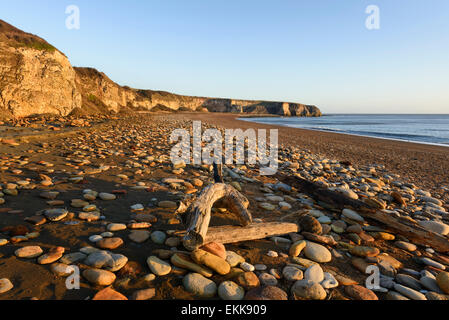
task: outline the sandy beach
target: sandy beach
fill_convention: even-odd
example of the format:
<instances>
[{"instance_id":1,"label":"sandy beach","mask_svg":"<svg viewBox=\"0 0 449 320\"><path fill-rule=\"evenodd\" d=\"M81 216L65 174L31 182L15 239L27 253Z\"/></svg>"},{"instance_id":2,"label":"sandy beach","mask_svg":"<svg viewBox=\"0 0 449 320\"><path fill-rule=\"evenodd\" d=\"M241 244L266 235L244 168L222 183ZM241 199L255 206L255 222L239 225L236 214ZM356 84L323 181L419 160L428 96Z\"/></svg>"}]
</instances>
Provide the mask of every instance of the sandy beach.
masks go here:
<instances>
[{"instance_id":1,"label":"sandy beach","mask_svg":"<svg viewBox=\"0 0 449 320\"><path fill-rule=\"evenodd\" d=\"M87 121L92 126L78 127L69 126L69 121L44 121L14 129L5 122L0 145L0 198L5 200L0 206L0 278L8 279L14 287L0 294L0 299L78 300L91 299L107 286L129 299L219 299L216 293L209 298L192 292L184 280L189 271L173 265L170 259L174 253L188 254L174 233L186 229L182 214L176 214L179 203L196 196L214 180L208 166L192 166L174 167L169 158L170 146L168 141L171 131L181 127L190 128L192 120L201 120L204 127L278 129L284 166L279 170L286 174L305 169L304 163L328 167L317 174L310 168L310 175L325 178L330 184L347 180L359 199L375 198L398 215L425 221L437 219L448 224L448 190L449 148L272 126L236 120L238 116L227 114L180 113L159 115L143 114L126 119ZM316 232L320 241L331 241L333 245L322 244L323 251L332 253L332 259L319 262L330 282L337 281L336 287L328 283L318 299L391 299L399 295L362 289L366 276L360 269L363 264L387 264L390 275L402 274L417 277L412 271L436 275L449 265L448 253L441 253L387 230L365 222L359 224L335 211L325 209L312 199L293 190L279 190L267 183L278 184L274 177L260 177L250 168L242 168L238 173L251 180L225 178L248 198L253 218L260 222L277 221L296 212L312 211L314 229L302 224L302 232L284 236L285 242L278 242L270 238L225 245L227 252L232 251L253 267L248 269L225 260L234 268L228 275L214 274L211 278L217 286L224 281L232 281L242 287L246 298L304 299L302 288L292 288L306 273L312 254L299 253L300 260L290 254L292 245ZM80 290L67 290L66 277L57 270L69 265L78 265L82 276ZM339 242L372 248L375 253L362 256L346 255L348 249ZM107 268L91 256L100 249L115 254ZM42 254L23 257L16 250L30 246L39 247L49 258L40 261ZM214 212L211 225L229 224L233 222L226 210ZM84 272L93 268L113 280L102 284ZM168 264L170 273L158 275L158 266L148 262L148 257L158 257L156 264ZM435 289L426 299L447 299L443 291ZM389 194L394 191L401 193L405 206L399 206ZM259 289L267 286L276 288L272 293L261 293ZM373 182L360 183L362 175ZM426 264L421 261L424 256L434 262ZM440 234L448 239L444 226ZM360 172L344 169L356 167ZM287 164L298 162L298 168ZM395 244L398 240L407 244ZM337 174L346 171L346 176ZM339 162L346 162L345 168Z\"/></svg>"}]
</instances>

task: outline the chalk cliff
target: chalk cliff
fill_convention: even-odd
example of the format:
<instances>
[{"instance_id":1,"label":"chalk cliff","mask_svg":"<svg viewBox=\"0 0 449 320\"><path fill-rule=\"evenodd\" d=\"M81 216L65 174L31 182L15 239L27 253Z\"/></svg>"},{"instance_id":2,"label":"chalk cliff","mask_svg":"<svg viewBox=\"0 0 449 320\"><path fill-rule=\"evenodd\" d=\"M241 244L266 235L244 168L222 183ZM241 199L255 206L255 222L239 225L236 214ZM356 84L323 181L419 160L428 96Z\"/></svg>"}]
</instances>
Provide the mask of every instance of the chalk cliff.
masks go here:
<instances>
[{"instance_id":1,"label":"chalk cliff","mask_svg":"<svg viewBox=\"0 0 449 320\"><path fill-rule=\"evenodd\" d=\"M270 114L288 116L320 116L322 112L315 106L296 103L242 100L185 96L162 91L142 90L121 86L110 79L103 73L91 68L72 67L66 56L43 39L32 34L24 32L1 20L0 21L0 116L24 117L35 114L57 114L63 116L79 113L117 113L123 110L130 111L141 111L145 110L154 112L167 111L172 112L181 111L222 112L257 114Z\"/></svg>"},{"instance_id":2,"label":"chalk cliff","mask_svg":"<svg viewBox=\"0 0 449 320\"><path fill-rule=\"evenodd\" d=\"M75 78L76 74L66 56L42 39L36 36L24 32L0 20L0 113L9 114L20 117L36 114L53 113L65 116L77 107L81 107L82 97L75 84Z\"/></svg>"}]
</instances>

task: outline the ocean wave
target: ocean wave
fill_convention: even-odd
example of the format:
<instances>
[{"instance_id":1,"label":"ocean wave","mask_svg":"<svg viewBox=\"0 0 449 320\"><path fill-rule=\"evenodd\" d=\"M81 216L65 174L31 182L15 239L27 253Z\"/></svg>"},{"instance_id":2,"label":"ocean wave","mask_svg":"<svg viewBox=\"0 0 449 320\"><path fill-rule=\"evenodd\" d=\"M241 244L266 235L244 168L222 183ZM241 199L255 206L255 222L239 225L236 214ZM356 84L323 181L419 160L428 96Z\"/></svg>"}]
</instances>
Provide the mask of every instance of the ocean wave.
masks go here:
<instances>
[{"instance_id":1,"label":"ocean wave","mask_svg":"<svg viewBox=\"0 0 449 320\"><path fill-rule=\"evenodd\" d=\"M249 121L275 125L319 131L340 133L354 135L412 142L449 146L449 117L440 119L448 124L438 122L438 124L432 123L428 123L428 118L419 119L419 115L412 115L407 120L407 116L401 115L401 121L398 121L398 116L384 115L382 121L379 119L369 119L370 116L363 117L359 115L353 116L348 115L348 119L340 119L343 121L336 121L334 117L324 118L280 118L244 119Z\"/></svg>"}]
</instances>

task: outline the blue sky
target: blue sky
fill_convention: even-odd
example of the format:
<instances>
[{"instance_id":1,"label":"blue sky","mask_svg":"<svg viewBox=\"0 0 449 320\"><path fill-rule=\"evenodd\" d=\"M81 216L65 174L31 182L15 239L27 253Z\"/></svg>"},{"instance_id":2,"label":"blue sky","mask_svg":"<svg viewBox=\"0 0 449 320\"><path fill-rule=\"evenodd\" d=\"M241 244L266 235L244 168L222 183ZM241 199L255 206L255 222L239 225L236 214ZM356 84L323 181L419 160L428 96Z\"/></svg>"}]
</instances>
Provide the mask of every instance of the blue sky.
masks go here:
<instances>
[{"instance_id":1,"label":"blue sky","mask_svg":"<svg viewBox=\"0 0 449 320\"><path fill-rule=\"evenodd\" d=\"M318 105L324 113L449 113L449 1L445 0L311 0L307 1L219 0L104 1L64 0L16 0L12 1L0 0L0 18L25 31L39 35L66 54L74 66L89 66L104 72L117 83L143 89L163 90L189 95L287 101ZM68 30L65 25L67 6L75 4L80 8L80 30ZM364 26L368 15L364 12L368 5L377 5L380 10L380 30L369 30Z\"/></svg>"}]
</instances>

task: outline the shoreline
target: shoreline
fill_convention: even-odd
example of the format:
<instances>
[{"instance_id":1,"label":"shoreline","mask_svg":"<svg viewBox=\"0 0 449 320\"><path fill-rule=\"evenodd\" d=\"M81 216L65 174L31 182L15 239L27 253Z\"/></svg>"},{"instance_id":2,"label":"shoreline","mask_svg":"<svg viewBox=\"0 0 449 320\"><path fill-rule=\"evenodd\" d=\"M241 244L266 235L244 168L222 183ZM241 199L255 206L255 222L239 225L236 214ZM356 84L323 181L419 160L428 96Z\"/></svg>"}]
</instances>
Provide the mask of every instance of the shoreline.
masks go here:
<instances>
[{"instance_id":1,"label":"shoreline","mask_svg":"<svg viewBox=\"0 0 449 320\"><path fill-rule=\"evenodd\" d=\"M295 128L271 124L264 124L240 119L241 115L221 113L203 113L199 114L189 113L182 116L191 120L199 120L210 124L232 129L240 128L244 130L251 128L258 129L279 129L279 143L289 146L297 146L321 156L342 161L349 161L355 164L365 166L373 164L383 164L389 171L399 174L401 177L443 196L449 198L448 192L444 192L441 187L449 187L449 149L445 146L432 145L398 140L383 139L375 137L358 136L349 134L339 134L335 132L321 131L299 128Z\"/></svg>"},{"instance_id":2,"label":"shoreline","mask_svg":"<svg viewBox=\"0 0 449 320\"><path fill-rule=\"evenodd\" d=\"M449 144L442 144L427 142L416 141L410 140L399 139L383 137L364 135L345 132L341 132L330 130L323 130L308 128L302 128L285 125L282 125L282 127L292 128L314 131L322 132L326 132L338 134L343 134L352 136L363 137L378 139L388 140L395 141L399 141L403 142L421 144L434 146L447 147L449 148ZM247 118L244 117L239 117L241 118L235 120L240 120L257 123L262 124L266 124L264 123L248 120L243 120ZM272 124L275 125L279 125L277 124Z\"/></svg>"}]
</instances>

